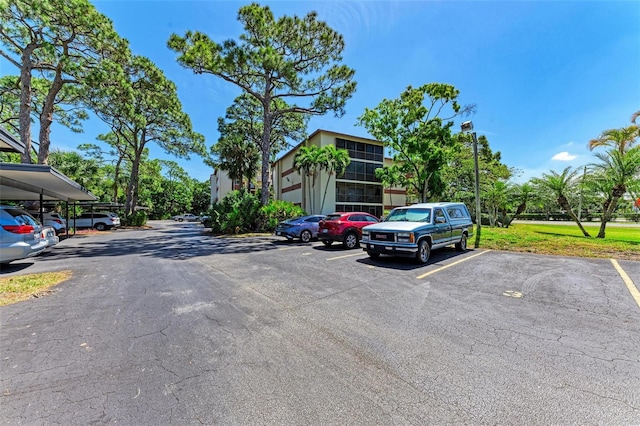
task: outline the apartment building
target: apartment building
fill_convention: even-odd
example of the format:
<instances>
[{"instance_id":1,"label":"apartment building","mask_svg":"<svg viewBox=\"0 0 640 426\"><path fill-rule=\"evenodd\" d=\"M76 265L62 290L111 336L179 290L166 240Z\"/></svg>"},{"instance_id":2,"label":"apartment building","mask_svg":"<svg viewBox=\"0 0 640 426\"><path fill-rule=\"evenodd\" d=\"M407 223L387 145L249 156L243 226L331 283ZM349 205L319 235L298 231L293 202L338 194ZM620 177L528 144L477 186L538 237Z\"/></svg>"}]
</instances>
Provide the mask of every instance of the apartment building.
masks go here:
<instances>
[{"instance_id":1,"label":"apartment building","mask_svg":"<svg viewBox=\"0 0 640 426\"><path fill-rule=\"evenodd\" d=\"M382 142L375 140L324 130L316 130L304 141L282 156L272 164L272 186L275 199L288 201L300 206L310 214L327 214L337 211L365 211L379 217L383 215L384 211L399 206L407 205L406 189L402 188L384 188L381 183L375 176L375 169L391 164L392 160L384 157L384 150ZM312 145L323 146L333 145L338 149L347 149L351 161L343 175L337 177L323 170L312 176L307 176L298 172L294 166L294 158L300 147Z\"/></svg>"},{"instance_id":2,"label":"apartment building","mask_svg":"<svg viewBox=\"0 0 640 426\"><path fill-rule=\"evenodd\" d=\"M392 159L384 157L384 149L381 141L319 129L314 132L305 140L283 155L272 164L271 177L271 189L275 199L287 201L302 207L308 214L327 214L338 211L365 211L380 217L387 211L398 206L403 206L409 203L405 189L401 187L384 188L375 175L375 169L393 163ZM338 177L322 170L315 174L315 178L301 174L294 167L295 156L300 147L312 145L323 146L333 145L338 149L347 149L351 160L344 174ZM232 181L224 171L216 169L211 176L211 204L220 202L230 191L240 189L244 183ZM261 177L257 175L254 188L260 188Z\"/></svg>"}]
</instances>

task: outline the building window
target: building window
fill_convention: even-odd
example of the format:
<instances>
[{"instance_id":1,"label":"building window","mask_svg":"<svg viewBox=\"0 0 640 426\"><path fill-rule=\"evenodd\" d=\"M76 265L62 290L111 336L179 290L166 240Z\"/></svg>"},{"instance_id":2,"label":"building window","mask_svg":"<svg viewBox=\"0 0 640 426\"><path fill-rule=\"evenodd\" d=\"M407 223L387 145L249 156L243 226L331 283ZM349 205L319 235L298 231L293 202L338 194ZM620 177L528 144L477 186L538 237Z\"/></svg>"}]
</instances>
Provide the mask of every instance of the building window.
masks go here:
<instances>
[{"instance_id":1,"label":"building window","mask_svg":"<svg viewBox=\"0 0 640 426\"><path fill-rule=\"evenodd\" d=\"M382 216L382 206L378 205L378 206L369 205L353 204L336 204L336 211L345 212L365 212L373 215L379 218Z\"/></svg>"},{"instance_id":2,"label":"building window","mask_svg":"<svg viewBox=\"0 0 640 426\"><path fill-rule=\"evenodd\" d=\"M347 167L344 173L341 177L341 179L350 180L364 181L369 182L379 182L375 175L375 169L384 167L381 163L369 163L358 161L351 161Z\"/></svg>"},{"instance_id":3,"label":"building window","mask_svg":"<svg viewBox=\"0 0 640 426\"><path fill-rule=\"evenodd\" d=\"M362 142L358 142L337 138L336 139L336 148L341 149L347 149L351 158L378 162L382 163L384 159L383 152L383 147L379 145L370 144Z\"/></svg>"},{"instance_id":4,"label":"building window","mask_svg":"<svg viewBox=\"0 0 640 426\"><path fill-rule=\"evenodd\" d=\"M373 203L382 204L382 185L338 181L336 184L336 202L353 203Z\"/></svg>"}]
</instances>

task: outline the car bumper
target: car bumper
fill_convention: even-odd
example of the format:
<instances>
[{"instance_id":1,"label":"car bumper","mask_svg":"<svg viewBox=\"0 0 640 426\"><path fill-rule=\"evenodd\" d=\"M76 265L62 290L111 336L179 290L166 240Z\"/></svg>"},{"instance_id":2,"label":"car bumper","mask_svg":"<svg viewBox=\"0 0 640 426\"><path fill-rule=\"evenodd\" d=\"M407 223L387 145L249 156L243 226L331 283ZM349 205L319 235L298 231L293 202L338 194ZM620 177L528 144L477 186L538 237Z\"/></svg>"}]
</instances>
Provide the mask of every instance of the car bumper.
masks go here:
<instances>
[{"instance_id":1,"label":"car bumper","mask_svg":"<svg viewBox=\"0 0 640 426\"><path fill-rule=\"evenodd\" d=\"M362 242L361 243L364 251L373 253L382 254L399 257L414 257L418 251L417 246L382 245Z\"/></svg>"},{"instance_id":2,"label":"car bumper","mask_svg":"<svg viewBox=\"0 0 640 426\"><path fill-rule=\"evenodd\" d=\"M318 233L317 238L321 241L332 241L334 242L339 241L337 242L342 241L343 237L342 235L334 235L326 233Z\"/></svg>"},{"instance_id":3,"label":"car bumper","mask_svg":"<svg viewBox=\"0 0 640 426\"><path fill-rule=\"evenodd\" d=\"M288 238L299 238L299 235L296 235L296 234L286 230L276 230L275 233L276 236L280 236Z\"/></svg>"},{"instance_id":4,"label":"car bumper","mask_svg":"<svg viewBox=\"0 0 640 426\"><path fill-rule=\"evenodd\" d=\"M34 245L23 242L14 243L8 246L2 246L0 249L0 263L5 263L38 255L48 247L48 243L46 240L42 240Z\"/></svg>"}]
</instances>

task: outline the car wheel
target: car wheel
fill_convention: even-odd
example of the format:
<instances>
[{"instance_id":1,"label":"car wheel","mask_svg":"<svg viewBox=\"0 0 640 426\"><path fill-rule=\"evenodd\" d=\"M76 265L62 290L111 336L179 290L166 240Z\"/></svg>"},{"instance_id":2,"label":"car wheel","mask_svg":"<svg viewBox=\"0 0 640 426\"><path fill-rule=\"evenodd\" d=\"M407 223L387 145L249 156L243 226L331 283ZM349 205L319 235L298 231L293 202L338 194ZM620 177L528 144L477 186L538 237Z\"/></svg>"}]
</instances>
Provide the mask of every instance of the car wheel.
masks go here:
<instances>
[{"instance_id":1,"label":"car wheel","mask_svg":"<svg viewBox=\"0 0 640 426\"><path fill-rule=\"evenodd\" d=\"M327 245L327 247L332 245L333 241L331 240L322 240L322 242L326 247Z\"/></svg>"},{"instance_id":2,"label":"car wheel","mask_svg":"<svg viewBox=\"0 0 640 426\"><path fill-rule=\"evenodd\" d=\"M98 223L93 227L99 231L105 231L107 229L105 224L103 223Z\"/></svg>"},{"instance_id":3,"label":"car wheel","mask_svg":"<svg viewBox=\"0 0 640 426\"><path fill-rule=\"evenodd\" d=\"M184 219L183 218L179 218L178 221L179 222L183 222Z\"/></svg>"},{"instance_id":4,"label":"car wheel","mask_svg":"<svg viewBox=\"0 0 640 426\"><path fill-rule=\"evenodd\" d=\"M369 251L367 251L368 256L372 258L372 259L376 259L380 257L380 253Z\"/></svg>"},{"instance_id":5,"label":"car wheel","mask_svg":"<svg viewBox=\"0 0 640 426\"><path fill-rule=\"evenodd\" d=\"M344 247L348 249L352 249L356 247L358 244L358 238L356 234L352 232L348 232L345 236L343 242Z\"/></svg>"},{"instance_id":6,"label":"car wheel","mask_svg":"<svg viewBox=\"0 0 640 426\"><path fill-rule=\"evenodd\" d=\"M308 243L311 239L312 237L311 232L307 231L309 230L305 230L301 232L300 238L301 242Z\"/></svg>"},{"instance_id":7,"label":"car wheel","mask_svg":"<svg viewBox=\"0 0 640 426\"><path fill-rule=\"evenodd\" d=\"M427 240L425 239L424 239L419 242L418 249L418 251L416 255L416 259L417 263L423 264L427 263L430 256L430 247Z\"/></svg>"},{"instance_id":8,"label":"car wheel","mask_svg":"<svg viewBox=\"0 0 640 426\"><path fill-rule=\"evenodd\" d=\"M455 245L455 249L459 252L463 252L467 250L467 238L466 234L463 234L461 238L460 242L456 243Z\"/></svg>"}]
</instances>

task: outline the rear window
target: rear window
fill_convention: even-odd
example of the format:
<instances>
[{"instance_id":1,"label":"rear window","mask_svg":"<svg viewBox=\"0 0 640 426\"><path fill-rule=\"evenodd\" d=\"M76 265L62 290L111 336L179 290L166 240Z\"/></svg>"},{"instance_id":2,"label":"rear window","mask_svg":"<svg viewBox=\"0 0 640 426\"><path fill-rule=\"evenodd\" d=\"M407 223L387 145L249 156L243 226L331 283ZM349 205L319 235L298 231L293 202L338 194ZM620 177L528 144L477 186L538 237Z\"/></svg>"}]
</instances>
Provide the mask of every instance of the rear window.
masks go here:
<instances>
[{"instance_id":1,"label":"rear window","mask_svg":"<svg viewBox=\"0 0 640 426\"><path fill-rule=\"evenodd\" d=\"M327 216L325 220L340 220L342 216L343 215L337 214L331 214Z\"/></svg>"},{"instance_id":2,"label":"rear window","mask_svg":"<svg viewBox=\"0 0 640 426\"><path fill-rule=\"evenodd\" d=\"M17 221L21 225L29 225L36 226L39 224L34 217L24 210L16 208L10 208L6 209L3 209Z\"/></svg>"}]
</instances>

